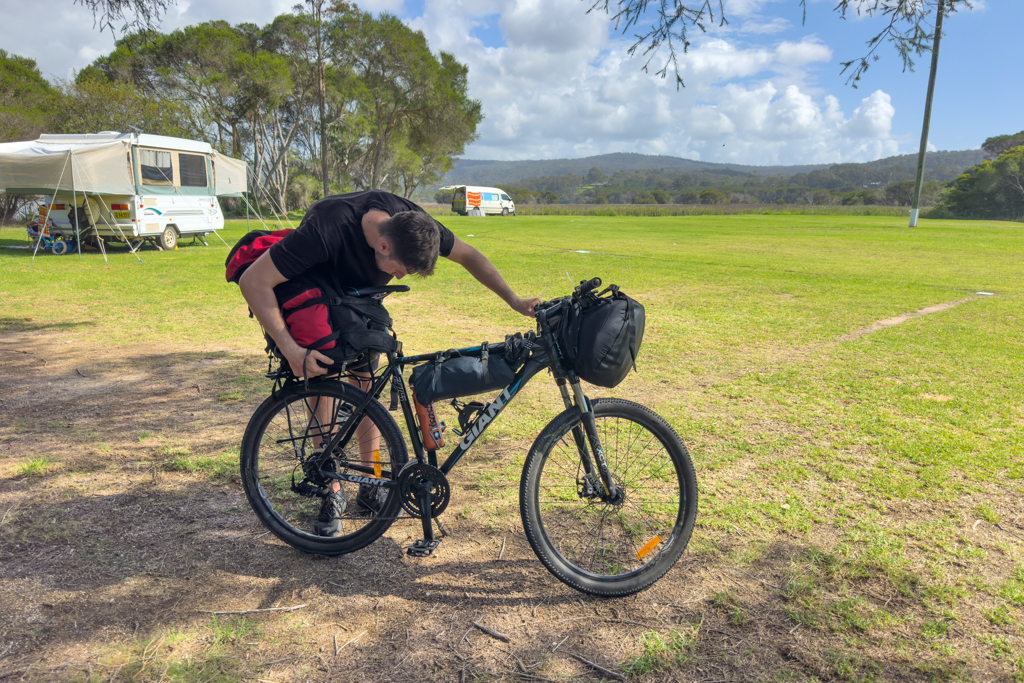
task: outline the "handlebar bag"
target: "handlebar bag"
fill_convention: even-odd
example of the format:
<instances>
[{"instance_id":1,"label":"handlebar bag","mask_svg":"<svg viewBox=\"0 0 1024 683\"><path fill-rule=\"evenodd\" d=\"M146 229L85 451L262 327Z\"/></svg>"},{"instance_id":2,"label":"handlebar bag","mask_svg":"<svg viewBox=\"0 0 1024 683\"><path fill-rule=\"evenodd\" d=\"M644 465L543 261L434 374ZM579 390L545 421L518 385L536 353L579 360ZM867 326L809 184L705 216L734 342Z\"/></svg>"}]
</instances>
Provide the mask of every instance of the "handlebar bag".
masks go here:
<instances>
[{"instance_id":1,"label":"handlebar bag","mask_svg":"<svg viewBox=\"0 0 1024 683\"><path fill-rule=\"evenodd\" d=\"M492 355L487 358L472 357L468 356L449 358L442 357L414 368L410 380L414 388L417 400L424 406L439 400L464 397L496 390L504 387L514 381L515 373L511 365L500 355Z\"/></svg>"},{"instance_id":2,"label":"handlebar bag","mask_svg":"<svg viewBox=\"0 0 1024 683\"><path fill-rule=\"evenodd\" d=\"M645 311L642 305L612 285L604 292L610 292L610 296L597 296L585 298L582 302L574 302L559 322L557 334L567 364L585 381L593 385L610 388L617 386L635 366L635 362L641 346L645 325Z\"/></svg>"}]
</instances>

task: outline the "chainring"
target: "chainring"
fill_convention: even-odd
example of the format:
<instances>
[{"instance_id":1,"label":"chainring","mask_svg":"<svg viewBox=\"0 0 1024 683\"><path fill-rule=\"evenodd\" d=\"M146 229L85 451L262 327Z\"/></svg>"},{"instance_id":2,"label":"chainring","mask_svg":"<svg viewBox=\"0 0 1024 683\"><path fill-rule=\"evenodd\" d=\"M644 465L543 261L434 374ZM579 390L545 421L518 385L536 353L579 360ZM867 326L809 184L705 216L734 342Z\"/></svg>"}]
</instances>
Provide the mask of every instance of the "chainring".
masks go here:
<instances>
[{"instance_id":1,"label":"chainring","mask_svg":"<svg viewBox=\"0 0 1024 683\"><path fill-rule=\"evenodd\" d=\"M399 473L397 480L397 484L403 509L413 518L423 518L419 503L426 486L430 491L430 510L431 518L438 517L446 508L450 500L451 489L448 480L440 470L428 464L413 461L406 464Z\"/></svg>"}]
</instances>

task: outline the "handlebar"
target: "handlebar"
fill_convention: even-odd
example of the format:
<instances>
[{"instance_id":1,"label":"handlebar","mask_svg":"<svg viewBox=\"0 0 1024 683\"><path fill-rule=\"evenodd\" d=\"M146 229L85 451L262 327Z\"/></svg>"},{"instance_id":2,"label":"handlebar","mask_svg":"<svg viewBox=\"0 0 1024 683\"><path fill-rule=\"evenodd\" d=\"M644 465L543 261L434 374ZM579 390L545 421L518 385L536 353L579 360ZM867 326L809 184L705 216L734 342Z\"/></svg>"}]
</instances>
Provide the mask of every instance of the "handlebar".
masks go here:
<instances>
[{"instance_id":1,"label":"handlebar","mask_svg":"<svg viewBox=\"0 0 1024 683\"><path fill-rule=\"evenodd\" d=\"M601 286L602 282L601 278L597 277L592 279L583 281L574 289L574 293L577 297L581 297L593 290Z\"/></svg>"},{"instance_id":2,"label":"handlebar","mask_svg":"<svg viewBox=\"0 0 1024 683\"><path fill-rule=\"evenodd\" d=\"M577 301L585 297L602 285L602 280L598 277L588 280L583 280L574 290L572 295L538 303L534 309L534 316L538 318L540 313L546 311L553 312L552 309L557 309L567 300L571 298Z\"/></svg>"}]
</instances>

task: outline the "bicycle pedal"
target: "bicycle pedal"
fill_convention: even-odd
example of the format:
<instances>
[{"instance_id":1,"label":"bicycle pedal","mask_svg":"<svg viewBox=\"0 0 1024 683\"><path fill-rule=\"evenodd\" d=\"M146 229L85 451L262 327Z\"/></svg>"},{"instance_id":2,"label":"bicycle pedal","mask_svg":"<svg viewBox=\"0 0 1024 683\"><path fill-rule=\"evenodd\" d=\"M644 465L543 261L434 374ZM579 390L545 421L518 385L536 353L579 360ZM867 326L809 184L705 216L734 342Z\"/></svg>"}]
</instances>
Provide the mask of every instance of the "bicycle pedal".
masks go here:
<instances>
[{"instance_id":1,"label":"bicycle pedal","mask_svg":"<svg viewBox=\"0 0 1024 683\"><path fill-rule=\"evenodd\" d=\"M416 557L425 557L430 556L433 552L440 544L440 540L436 540L428 541L424 539L418 539L406 551L408 555Z\"/></svg>"}]
</instances>

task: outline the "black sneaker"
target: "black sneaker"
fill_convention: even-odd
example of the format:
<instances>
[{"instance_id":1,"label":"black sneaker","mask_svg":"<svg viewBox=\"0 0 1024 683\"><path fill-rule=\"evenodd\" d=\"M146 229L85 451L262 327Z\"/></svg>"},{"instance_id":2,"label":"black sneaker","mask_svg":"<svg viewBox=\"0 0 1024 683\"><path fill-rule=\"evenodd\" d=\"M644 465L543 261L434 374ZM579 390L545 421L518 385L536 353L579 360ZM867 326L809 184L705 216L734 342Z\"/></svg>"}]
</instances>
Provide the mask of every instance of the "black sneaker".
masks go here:
<instances>
[{"instance_id":1,"label":"black sneaker","mask_svg":"<svg viewBox=\"0 0 1024 683\"><path fill-rule=\"evenodd\" d=\"M375 515L379 515L385 504L387 497L387 490L384 488L361 484L356 499L356 503L362 510L373 513Z\"/></svg>"},{"instance_id":2,"label":"black sneaker","mask_svg":"<svg viewBox=\"0 0 1024 683\"><path fill-rule=\"evenodd\" d=\"M313 526L315 535L327 537L335 536L341 532L343 524L341 518L347 508L348 499L343 487L337 490L323 497L320 511Z\"/></svg>"}]
</instances>

